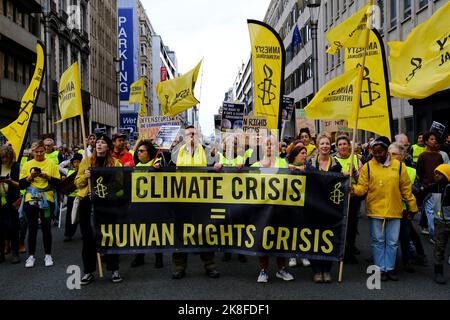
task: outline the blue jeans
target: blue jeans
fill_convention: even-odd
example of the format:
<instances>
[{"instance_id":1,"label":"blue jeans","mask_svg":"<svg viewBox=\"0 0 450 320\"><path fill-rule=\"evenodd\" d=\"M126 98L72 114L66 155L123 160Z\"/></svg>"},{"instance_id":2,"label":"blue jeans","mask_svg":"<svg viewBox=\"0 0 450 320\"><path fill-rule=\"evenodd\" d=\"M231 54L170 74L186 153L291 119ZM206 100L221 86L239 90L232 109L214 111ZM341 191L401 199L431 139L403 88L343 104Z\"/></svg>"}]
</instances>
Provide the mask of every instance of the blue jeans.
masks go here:
<instances>
[{"instance_id":1,"label":"blue jeans","mask_svg":"<svg viewBox=\"0 0 450 320\"><path fill-rule=\"evenodd\" d=\"M395 265L398 246L398 242L400 230L401 219L389 219L369 218L372 250L373 254L374 264L380 268L381 272L387 272L395 269ZM383 223L385 220L384 231L383 228Z\"/></svg>"},{"instance_id":2,"label":"blue jeans","mask_svg":"<svg viewBox=\"0 0 450 320\"><path fill-rule=\"evenodd\" d=\"M434 216L433 201L433 197L429 197L422 205L421 214L425 214L427 219L428 224L428 228L429 234L431 239L434 239Z\"/></svg>"}]
</instances>

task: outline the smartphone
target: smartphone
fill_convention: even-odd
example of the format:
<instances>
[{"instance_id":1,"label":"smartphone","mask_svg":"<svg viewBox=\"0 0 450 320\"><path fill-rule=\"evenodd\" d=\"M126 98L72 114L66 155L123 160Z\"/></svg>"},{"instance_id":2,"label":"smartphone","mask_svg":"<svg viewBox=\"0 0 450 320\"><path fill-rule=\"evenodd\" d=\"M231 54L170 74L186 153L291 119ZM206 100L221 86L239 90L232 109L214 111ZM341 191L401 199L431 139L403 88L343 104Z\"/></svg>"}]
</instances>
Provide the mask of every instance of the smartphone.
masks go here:
<instances>
[{"instance_id":1,"label":"smartphone","mask_svg":"<svg viewBox=\"0 0 450 320\"><path fill-rule=\"evenodd\" d=\"M41 168L37 167L32 167L30 172L34 173L41 174Z\"/></svg>"}]
</instances>

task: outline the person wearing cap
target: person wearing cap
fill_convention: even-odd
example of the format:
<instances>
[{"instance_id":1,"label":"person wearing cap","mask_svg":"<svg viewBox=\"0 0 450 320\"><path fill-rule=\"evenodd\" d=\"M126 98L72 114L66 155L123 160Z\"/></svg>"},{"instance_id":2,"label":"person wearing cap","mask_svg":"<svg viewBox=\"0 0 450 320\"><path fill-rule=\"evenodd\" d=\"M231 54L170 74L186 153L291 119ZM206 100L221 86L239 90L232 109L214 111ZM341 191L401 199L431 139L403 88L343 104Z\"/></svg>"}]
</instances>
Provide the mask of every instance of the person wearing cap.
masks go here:
<instances>
[{"instance_id":1,"label":"person wearing cap","mask_svg":"<svg viewBox=\"0 0 450 320\"><path fill-rule=\"evenodd\" d=\"M81 285L87 285L94 281L94 273L96 269L96 243L93 230L91 224L91 219L92 203L89 194L90 193L88 181L91 176L90 167L121 167L120 162L112 156L113 144L110 138L106 135L102 135L97 138L95 148L91 157L82 159L77 175L75 179L75 184L78 189L77 197L81 200L80 205L80 229L83 241L82 250L82 258L84 271L84 275L81 280ZM108 254L106 257L106 269L112 272L111 281L114 283L122 282L123 280L119 273L119 256L115 254Z\"/></svg>"},{"instance_id":2,"label":"person wearing cap","mask_svg":"<svg viewBox=\"0 0 450 320\"><path fill-rule=\"evenodd\" d=\"M134 165L133 156L126 148L126 138L127 138L126 134L120 133L115 133L112 137L113 149L112 156L116 159L125 167L133 167Z\"/></svg>"},{"instance_id":3,"label":"person wearing cap","mask_svg":"<svg viewBox=\"0 0 450 320\"><path fill-rule=\"evenodd\" d=\"M366 213L369 219L372 251L374 263L381 271L381 281L388 281L386 280L398 281L398 277L395 270L401 219L403 215L402 198L405 202L407 207L406 213L410 220L418 211L416 200L412 193L412 187L411 182L404 164L390 156L388 152L390 141L387 137L379 137L372 142L371 146L373 158L363 166L357 184L351 187L351 195L362 196L367 195L366 200Z\"/></svg>"},{"instance_id":4,"label":"person wearing cap","mask_svg":"<svg viewBox=\"0 0 450 320\"><path fill-rule=\"evenodd\" d=\"M432 194L435 199L434 214L435 233L434 256L434 279L437 284L446 284L446 282L443 271L443 265L445 257L447 243L448 243L450 235L450 164L440 164L435 170L435 182L431 187Z\"/></svg>"},{"instance_id":5,"label":"person wearing cap","mask_svg":"<svg viewBox=\"0 0 450 320\"><path fill-rule=\"evenodd\" d=\"M64 238L64 242L68 242L72 240L73 237L76 232L78 223L72 224L71 214L73 207L74 201L79 190L76 190L71 193L67 195L66 216ZM74 175L73 178L75 178L79 168L81 162L83 157L80 153L75 153L72 158L61 163L58 168L62 178L62 182L64 185L64 181Z\"/></svg>"}]
</instances>

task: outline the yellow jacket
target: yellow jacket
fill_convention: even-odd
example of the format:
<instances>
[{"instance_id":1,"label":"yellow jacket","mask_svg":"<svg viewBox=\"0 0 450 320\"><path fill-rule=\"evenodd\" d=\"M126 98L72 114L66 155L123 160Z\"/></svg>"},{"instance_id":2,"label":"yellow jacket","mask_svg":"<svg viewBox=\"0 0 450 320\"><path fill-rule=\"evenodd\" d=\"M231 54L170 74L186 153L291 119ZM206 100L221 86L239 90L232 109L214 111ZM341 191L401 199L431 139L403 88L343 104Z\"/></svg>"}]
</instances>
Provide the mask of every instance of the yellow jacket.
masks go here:
<instances>
[{"instance_id":1,"label":"yellow jacket","mask_svg":"<svg viewBox=\"0 0 450 320\"><path fill-rule=\"evenodd\" d=\"M90 161L90 156L88 159L84 158L82 160L79 167L76 178L74 183L78 190L77 197L81 199L85 198L88 194L89 193L88 180L85 176L85 172L88 168L88 162L86 161ZM122 166L120 162L116 159L114 159L115 165L115 167L120 167Z\"/></svg>"},{"instance_id":2,"label":"yellow jacket","mask_svg":"<svg viewBox=\"0 0 450 320\"><path fill-rule=\"evenodd\" d=\"M385 167L373 159L364 165L358 180L358 184L354 186L354 191L357 196L364 196L367 192L366 205L366 212L368 217L387 218L402 218L403 209L402 206L402 201L405 201L409 212L418 212L416 200L412 193L412 185L405 165L394 159L390 158L389 165ZM400 177L400 164L402 167Z\"/></svg>"}]
</instances>

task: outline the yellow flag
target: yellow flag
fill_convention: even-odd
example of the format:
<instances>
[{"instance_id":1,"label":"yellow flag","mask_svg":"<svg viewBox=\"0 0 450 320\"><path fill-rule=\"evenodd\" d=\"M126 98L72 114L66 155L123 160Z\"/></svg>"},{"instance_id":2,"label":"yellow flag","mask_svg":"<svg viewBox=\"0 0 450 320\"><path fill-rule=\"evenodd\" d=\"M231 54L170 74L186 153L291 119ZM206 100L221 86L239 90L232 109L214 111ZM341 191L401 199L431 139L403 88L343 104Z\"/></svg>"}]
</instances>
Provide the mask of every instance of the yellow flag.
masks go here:
<instances>
[{"instance_id":1,"label":"yellow flag","mask_svg":"<svg viewBox=\"0 0 450 320\"><path fill-rule=\"evenodd\" d=\"M145 103L145 81L144 77L142 77L137 81L135 82L130 85L130 89L129 104L141 104Z\"/></svg>"},{"instance_id":2,"label":"yellow flag","mask_svg":"<svg viewBox=\"0 0 450 320\"><path fill-rule=\"evenodd\" d=\"M79 81L78 63L76 62L66 70L62 75L60 81L58 99L59 104L59 108L61 115L61 119L55 123L60 123L67 119L78 116L82 116L83 113L82 102L80 80Z\"/></svg>"},{"instance_id":3,"label":"yellow flag","mask_svg":"<svg viewBox=\"0 0 450 320\"><path fill-rule=\"evenodd\" d=\"M382 136L391 137L391 103L388 82L385 52L383 42L377 30L373 29L369 35L369 44L366 50L366 59L361 88L361 97L357 128L373 132ZM350 47L345 49L344 63L346 72L347 71L361 67L364 50L358 48ZM353 128L354 122L353 118L349 120L349 127Z\"/></svg>"},{"instance_id":4,"label":"yellow flag","mask_svg":"<svg viewBox=\"0 0 450 320\"><path fill-rule=\"evenodd\" d=\"M156 93L162 108L163 115L167 115L174 116L198 104L199 102L194 95L194 88L202 62L201 60L196 67L185 74L177 78L156 84Z\"/></svg>"},{"instance_id":5,"label":"yellow flag","mask_svg":"<svg viewBox=\"0 0 450 320\"><path fill-rule=\"evenodd\" d=\"M357 69L352 69L331 80L323 86L306 107L304 110L306 119L313 120L334 120L347 119L351 118L353 105L359 70Z\"/></svg>"},{"instance_id":6,"label":"yellow flag","mask_svg":"<svg viewBox=\"0 0 450 320\"><path fill-rule=\"evenodd\" d=\"M391 74L391 94L396 97L403 98L412 98L423 99L450 86L450 1L439 9L427 20L412 30L404 42L389 42L390 51L389 62Z\"/></svg>"},{"instance_id":7,"label":"yellow flag","mask_svg":"<svg viewBox=\"0 0 450 320\"><path fill-rule=\"evenodd\" d=\"M327 50L327 53L334 55L342 48L353 47L359 47L361 48L365 46L365 33L368 32L367 23L368 18L371 13L371 2L369 1L366 5L357 12L345 20L337 26L326 33L326 38L330 46Z\"/></svg>"},{"instance_id":8,"label":"yellow flag","mask_svg":"<svg viewBox=\"0 0 450 320\"><path fill-rule=\"evenodd\" d=\"M142 77L137 81L135 82L130 85L130 89L129 104L139 104L139 111L138 113L139 117L144 117L148 116L147 112L145 96L145 81L144 77Z\"/></svg>"},{"instance_id":9,"label":"yellow flag","mask_svg":"<svg viewBox=\"0 0 450 320\"><path fill-rule=\"evenodd\" d=\"M250 35L252 51L252 59L254 90L254 116L259 116L266 117L267 121L267 128L271 130L280 129L280 110L282 106L282 94L284 90L284 75L285 51L283 43L279 35L269 26L263 22L252 20L247 20Z\"/></svg>"},{"instance_id":10,"label":"yellow flag","mask_svg":"<svg viewBox=\"0 0 450 320\"><path fill-rule=\"evenodd\" d=\"M18 118L8 126L1 129L0 131L11 144L15 154L16 159L17 161L21 151L23 143L26 137L28 127L32 118L34 106L38 98L44 73L45 65L44 47L39 41L36 46L37 57L35 70L31 81L27 89L22 98Z\"/></svg>"}]
</instances>

